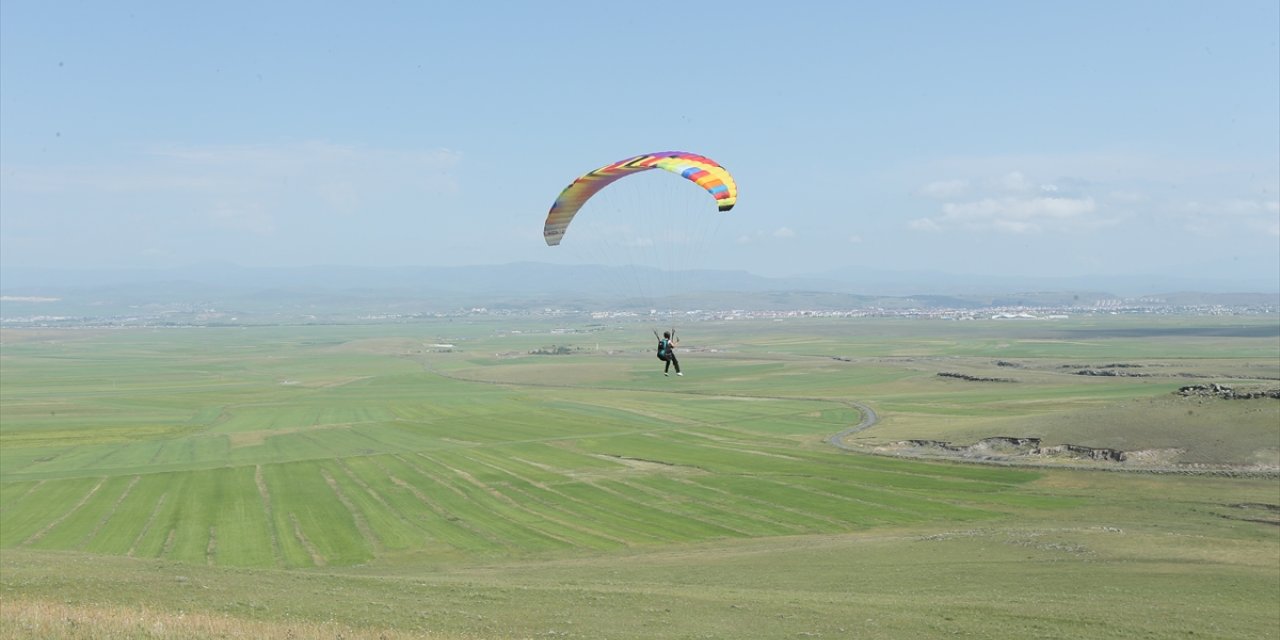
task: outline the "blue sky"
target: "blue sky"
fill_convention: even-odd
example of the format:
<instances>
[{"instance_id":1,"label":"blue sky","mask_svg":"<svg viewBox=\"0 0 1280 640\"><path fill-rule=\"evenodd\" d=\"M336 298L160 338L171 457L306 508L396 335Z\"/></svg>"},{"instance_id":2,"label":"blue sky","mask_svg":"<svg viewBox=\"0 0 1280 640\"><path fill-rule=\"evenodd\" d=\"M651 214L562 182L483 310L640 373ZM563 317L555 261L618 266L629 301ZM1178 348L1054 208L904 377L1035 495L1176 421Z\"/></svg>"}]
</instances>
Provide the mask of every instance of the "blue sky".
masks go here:
<instances>
[{"instance_id":1,"label":"blue sky","mask_svg":"<svg viewBox=\"0 0 1280 640\"><path fill-rule=\"evenodd\" d=\"M705 266L783 276L849 268L1054 276L1144 273L1205 273L1252 283L1260 272L1280 273L1280 5L1274 2L749 2L716 4L519 2L291 3L102 3L5 1L0 7L0 266L161 267L224 261L247 266L356 265L455 265L580 259L542 244L542 219L561 187L587 170L639 152L678 149L707 154L733 171L740 188L739 204L702 248Z\"/></svg>"}]
</instances>

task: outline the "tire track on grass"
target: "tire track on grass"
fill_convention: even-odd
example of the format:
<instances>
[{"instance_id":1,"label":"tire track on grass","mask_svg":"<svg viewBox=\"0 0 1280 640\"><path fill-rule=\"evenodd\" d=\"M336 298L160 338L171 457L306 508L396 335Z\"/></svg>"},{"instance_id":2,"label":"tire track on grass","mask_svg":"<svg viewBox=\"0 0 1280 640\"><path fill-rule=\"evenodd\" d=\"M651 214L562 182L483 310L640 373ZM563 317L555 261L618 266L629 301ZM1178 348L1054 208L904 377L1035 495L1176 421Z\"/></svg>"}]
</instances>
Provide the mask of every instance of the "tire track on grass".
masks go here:
<instances>
[{"instance_id":1,"label":"tire track on grass","mask_svg":"<svg viewBox=\"0 0 1280 640\"><path fill-rule=\"evenodd\" d=\"M750 523L757 526L775 530L781 529L791 533L802 532L801 528L782 523L763 517L759 514L733 510L727 503L720 501L710 501L703 497L665 492L661 489L649 486L630 480L615 479L610 481L659 501L678 502L677 497L690 504L696 504L703 517L698 517L677 513L675 517L688 518L733 531L746 538L753 538L761 535L735 529L717 520L707 520L706 516L713 510L717 514L727 515L731 521L735 520Z\"/></svg>"},{"instance_id":2,"label":"tire track on grass","mask_svg":"<svg viewBox=\"0 0 1280 640\"><path fill-rule=\"evenodd\" d=\"M296 539L308 553L314 566L319 567L323 567L328 564L327 559L304 533L300 521L295 513L289 511L288 518L292 525L294 535Z\"/></svg>"},{"instance_id":3,"label":"tire track on grass","mask_svg":"<svg viewBox=\"0 0 1280 640\"><path fill-rule=\"evenodd\" d=\"M44 479L36 481L30 486L20 495L7 502L0 502L0 515L2 515L24 500L35 491L48 481Z\"/></svg>"},{"instance_id":4,"label":"tire track on grass","mask_svg":"<svg viewBox=\"0 0 1280 640\"><path fill-rule=\"evenodd\" d=\"M256 464L254 478L261 500L266 520L269 525L269 534L271 547L275 565L279 567L284 566L283 552L278 537L278 527L274 515L271 496L263 472L262 464Z\"/></svg>"},{"instance_id":5,"label":"tire track on grass","mask_svg":"<svg viewBox=\"0 0 1280 640\"><path fill-rule=\"evenodd\" d=\"M218 544L217 543L218 539L216 525L211 525L209 528L207 545L205 551L206 566L216 566Z\"/></svg>"},{"instance_id":6,"label":"tire track on grass","mask_svg":"<svg viewBox=\"0 0 1280 640\"><path fill-rule=\"evenodd\" d=\"M546 519L546 515L533 510L513 499L487 483L482 482L466 471L436 459L419 452L418 456L443 468L470 485L483 492L499 503L519 512L534 516L539 519ZM531 523L519 522L507 519L512 524L533 533L566 545L572 548L577 547L573 540L560 536L544 527L538 527ZM505 519L500 512L493 509L488 509L499 517Z\"/></svg>"},{"instance_id":7,"label":"tire track on grass","mask_svg":"<svg viewBox=\"0 0 1280 640\"><path fill-rule=\"evenodd\" d=\"M392 505L377 491L360 477L355 470L351 468L346 459L338 458L333 461L343 473L375 502L398 520L402 525L415 530L421 529L396 507ZM386 470L379 466L378 468Z\"/></svg>"},{"instance_id":8,"label":"tire track on grass","mask_svg":"<svg viewBox=\"0 0 1280 640\"><path fill-rule=\"evenodd\" d=\"M606 478L605 481L614 482L660 501L658 505L641 500L634 496L604 485L600 480L590 479L584 480L566 477L567 482L580 482L644 510L663 513L679 520L692 520L710 529L717 529L743 537L751 537L747 533L728 526L720 522L694 517L665 508L660 503L665 499L669 500L670 496L658 496L651 490L641 490L633 484L613 478ZM562 499L586 509L595 510L600 509L589 502L569 495L545 483L530 479L511 470L493 463L467 456L469 459L536 487ZM558 473L537 463L519 458L513 458L518 461L539 468ZM571 511L548 503L544 500L539 500L540 503L571 515ZM637 519L632 516L622 516L631 522ZM661 539L648 534L648 538ZM757 522L765 522L755 518L751 519Z\"/></svg>"},{"instance_id":9,"label":"tire track on grass","mask_svg":"<svg viewBox=\"0 0 1280 640\"><path fill-rule=\"evenodd\" d=\"M153 526L160 512L167 500L169 494L166 492L160 496L138 535L132 543L126 554L126 557L134 557L138 545L147 535Z\"/></svg>"},{"instance_id":10,"label":"tire track on grass","mask_svg":"<svg viewBox=\"0 0 1280 640\"><path fill-rule=\"evenodd\" d=\"M396 476L391 469L379 465L387 474L390 481L395 485L410 492L415 498L444 521L466 532L476 539L482 540L496 548L509 550L513 548L509 543L487 531L479 528L450 511L447 507L433 499L424 491L416 485ZM398 461L427 482L455 493L465 500L468 499L465 493L446 483L439 481L411 461L394 454L391 458ZM456 548L461 548L456 545L449 543ZM443 541L444 537L436 536Z\"/></svg>"},{"instance_id":11,"label":"tire track on grass","mask_svg":"<svg viewBox=\"0 0 1280 640\"><path fill-rule=\"evenodd\" d=\"M126 499L141 479L141 475L135 475L118 498L116 500L109 511L101 517L92 530L82 537L80 541L76 544L76 548L82 548L96 537L105 525L109 521L114 517L120 506Z\"/></svg>"},{"instance_id":12,"label":"tire track on grass","mask_svg":"<svg viewBox=\"0 0 1280 640\"><path fill-rule=\"evenodd\" d=\"M720 523L713 522L686 514L677 513L661 506L643 502L616 489L605 486L596 481L587 481L586 484L615 498L636 505L642 509L664 514L670 517L672 522L694 522L707 529L717 530L726 535L732 535L740 537L751 537L747 533ZM700 539L700 536L694 535L693 539ZM631 486L624 483L619 483L625 486Z\"/></svg>"},{"instance_id":13,"label":"tire track on grass","mask_svg":"<svg viewBox=\"0 0 1280 640\"><path fill-rule=\"evenodd\" d=\"M342 490L338 482L327 469L320 468L320 473L341 504L347 509L362 537L367 540L373 553L380 554L384 551L382 542L361 511Z\"/></svg>"},{"instance_id":14,"label":"tire track on grass","mask_svg":"<svg viewBox=\"0 0 1280 640\"><path fill-rule=\"evenodd\" d=\"M717 494L727 496L734 502L745 502L755 504L769 510L786 513L816 523L825 523L835 526L839 529L847 528L847 523L841 520L814 513L741 493L731 491L683 478L673 479L679 483L684 484ZM798 527L800 532L812 532L812 527L797 523L793 526ZM776 522L771 517L766 520Z\"/></svg>"},{"instance_id":15,"label":"tire track on grass","mask_svg":"<svg viewBox=\"0 0 1280 640\"><path fill-rule=\"evenodd\" d=\"M96 494L106 481L107 477L103 477L82 497L80 501L64 514L50 522L44 527L24 540L21 544L25 546L37 542L57 526L66 520L82 508Z\"/></svg>"},{"instance_id":16,"label":"tire track on grass","mask_svg":"<svg viewBox=\"0 0 1280 640\"><path fill-rule=\"evenodd\" d=\"M600 530L580 525L575 522L575 516L580 518L582 514L576 514L572 511L531 494L515 485L508 485L508 489L523 496L536 503L562 515L552 518L545 514L542 516L553 522L581 533L606 540L625 547L634 546L631 541L611 535ZM464 456L471 461L513 478L518 483L523 483L562 499L566 502L586 508L592 508L589 504L555 489L549 485L523 476L511 470L486 461Z\"/></svg>"}]
</instances>

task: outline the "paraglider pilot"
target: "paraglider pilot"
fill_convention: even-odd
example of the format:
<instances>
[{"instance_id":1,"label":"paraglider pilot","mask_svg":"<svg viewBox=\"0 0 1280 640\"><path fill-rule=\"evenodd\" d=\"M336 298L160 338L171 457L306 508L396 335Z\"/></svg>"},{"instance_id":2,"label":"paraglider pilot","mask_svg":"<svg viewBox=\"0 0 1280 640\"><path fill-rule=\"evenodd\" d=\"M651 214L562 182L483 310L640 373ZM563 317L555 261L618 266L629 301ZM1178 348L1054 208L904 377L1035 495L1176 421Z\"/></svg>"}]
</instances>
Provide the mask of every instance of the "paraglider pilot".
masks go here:
<instances>
[{"instance_id":1,"label":"paraglider pilot","mask_svg":"<svg viewBox=\"0 0 1280 640\"><path fill-rule=\"evenodd\" d=\"M682 376L679 363L674 353L674 346L678 343L678 339L673 341L671 333L668 331L663 333L663 337L659 341L658 346L657 357L665 362L664 372L664 376L669 376L669 371L672 365L675 365L676 376Z\"/></svg>"}]
</instances>

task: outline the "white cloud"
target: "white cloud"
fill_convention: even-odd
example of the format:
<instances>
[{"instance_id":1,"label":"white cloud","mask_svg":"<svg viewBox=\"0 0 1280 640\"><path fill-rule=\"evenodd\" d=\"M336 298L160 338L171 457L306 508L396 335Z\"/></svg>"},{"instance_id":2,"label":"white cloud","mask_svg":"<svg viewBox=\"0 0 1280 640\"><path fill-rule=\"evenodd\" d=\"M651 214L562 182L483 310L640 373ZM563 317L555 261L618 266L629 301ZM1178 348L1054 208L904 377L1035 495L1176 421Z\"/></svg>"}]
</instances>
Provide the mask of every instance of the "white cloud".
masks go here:
<instances>
[{"instance_id":1,"label":"white cloud","mask_svg":"<svg viewBox=\"0 0 1280 640\"><path fill-rule=\"evenodd\" d=\"M795 231L788 227L780 227L771 232L767 232L762 230L757 230L751 233L738 235L735 242L742 245L750 244L767 241L772 238L777 239L787 239L796 237Z\"/></svg>"},{"instance_id":2,"label":"white cloud","mask_svg":"<svg viewBox=\"0 0 1280 640\"><path fill-rule=\"evenodd\" d=\"M1038 183L1022 172L1015 170L994 177L971 179L952 179L928 183L920 192L933 198L944 193L970 197L961 199L956 197L942 198L939 215L918 218L907 222L910 229L925 232L938 232L955 228L994 231L1009 234L1028 234L1060 229L1069 230L1088 229L1110 224L1115 221L1101 218L1098 199L1086 193L1088 181L1068 177L1051 183Z\"/></svg>"},{"instance_id":3,"label":"white cloud","mask_svg":"<svg viewBox=\"0 0 1280 640\"><path fill-rule=\"evenodd\" d=\"M1044 196L1008 196L961 203L943 203L941 216L914 220L909 223L911 228L924 231L939 231L946 228L959 227L974 229L991 229L1002 232L1019 234L1040 232L1050 228L1069 227L1069 223L1093 213L1097 210L1097 205L1093 198L1064 198Z\"/></svg>"},{"instance_id":4,"label":"white cloud","mask_svg":"<svg viewBox=\"0 0 1280 640\"><path fill-rule=\"evenodd\" d=\"M942 226L930 218L920 218L909 221L908 226L914 230L929 232L939 232L943 230Z\"/></svg>"},{"instance_id":5,"label":"white cloud","mask_svg":"<svg viewBox=\"0 0 1280 640\"><path fill-rule=\"evenodd\" d=\"M1234 198L1207 203L1192 201L1180 206L1180 212L1184 219L1184 228L1189 231L1198 235L1213 236L1225 235L1236 229L1242 229L1270 236L1280 236L1280 201L1254 200Z\"/></svg>"},{"instance_id":6,"label":"white cloud","mask_svg":"<svg viewBox=\"0 0 1280 640\"><path fill-rule=\"evenodd\" d=\"M975 269L1026 263L1042 258L1055 260L1059 267L1100 272L1129 268L1138 272L1167 267L1173 269L1202 264L1250 264L1250 271L1273 271L1280 258L1280 176L1273 157L1232 162L1165 156L1127 156L1098 153L1085 156L971 157L918 162L883 181L914 198L898 221L899 230L916 238L897 244L915 249L914 257L924 262L949 256L954 263ZM953 244L970 248L961 258L951 253Z\"/></svg>"},{"instance_id":7,"label":"white cloud","mask_svg":"<svg viewBox=\"0 0 1280 640\"><path fill-rule=\"evenodd\" d=\"M851 234L848 239L848 242L852 244L860 244L864 241L861 235L855 234Z\"/></svg>"},{"instance_id":8,"label":"white cloud","mask_svg":"<svg viewBox=\"0 0 1280 640\"><path fill-rule=\"evenodd\" d=\"M999 190L1010 192L1025 192L1035 189L1035 185L1030 181L1019 171L1012 171L992 181L992 184Z\"/></svg>"},{"instance_id":9,"label":"white cloud","mask_svg":"<svg viewBox=\"0 0 1280 640\"><path fill-rule=\"evenodd\" d=\"M965 221L998 220L1005 219L1024 220L1069 218L1094 211L1097 206L1092 198L1081 199L1046 197L1024 198L1013 197L997 198L990 198L975 202L963 203L947 203L943 205L943 217L950 220Z\"/></svg>"},{"instance_id":10,"label":"white cloud","mask_svg":"<svg viewBox=\"0 0 1280 640\"><path fill-rule=\"evenodd\" d=\"M1116 190L1107 194L1107 198L1111 201L1123 204L1139 204L1147 202L1151 199L1148 195L1136 190Z\"/></svg>"},{"instance_id":11,"label":"white cloud","mask_svg":"<svg viewBox=\"0 0 1280 640\"><path fill-rule=\"evenodd\" d=\"M921 189L921 193L928 197L936 199L949 199L958 197L965 194L969 189L969 184L968 180L960 179L951 179L932 182L926 185Z\"/></svg>"}]
</instances>

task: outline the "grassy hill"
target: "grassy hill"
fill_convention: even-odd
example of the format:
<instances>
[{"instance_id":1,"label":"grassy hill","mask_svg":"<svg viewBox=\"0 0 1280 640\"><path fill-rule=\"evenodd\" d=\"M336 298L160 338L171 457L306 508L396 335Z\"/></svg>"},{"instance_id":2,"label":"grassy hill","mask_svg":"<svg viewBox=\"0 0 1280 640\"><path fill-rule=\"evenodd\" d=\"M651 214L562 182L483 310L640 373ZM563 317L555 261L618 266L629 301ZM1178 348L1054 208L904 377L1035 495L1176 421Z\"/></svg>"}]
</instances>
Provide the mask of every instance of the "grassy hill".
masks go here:
<instances>
[{"instance_id":1,"label":"grassy hill","mask_svg":"<svg viewBox=\"0 0 1280 640\"><path fill-rule=\"evenodd\" d=\"M862 419L854 401L876 408L882 422L845 440L864 449L915 436L966 442L993 435L1027 435L1084 445L1184 449L1169 465L1266 465L1280 448L1280 401L1186 399L1171 393L1189 380L1267 385L1280 377L1280 347L1270 335L1273 317L1086 320L1028 324L869 320L701 323L682 329L685 378L663 378L640 325L485 319L363 326L4 331L0 403L0 635L7 637L216 637L222 635L346 637L923 637L954 634L1005 637L1269 637L1280 584L1277 478L1129 474L957 464L850 453L825 441ZM1144 376L1084 377L1077 370L1121 363ZM942 371L1010 379L998 384L937 376Z\"/></svg>"}]
</instances>

